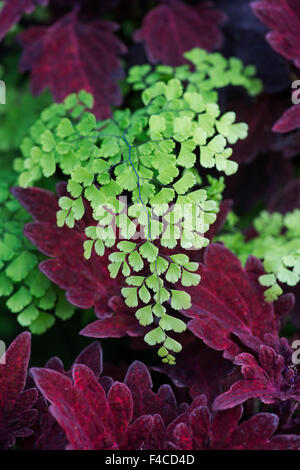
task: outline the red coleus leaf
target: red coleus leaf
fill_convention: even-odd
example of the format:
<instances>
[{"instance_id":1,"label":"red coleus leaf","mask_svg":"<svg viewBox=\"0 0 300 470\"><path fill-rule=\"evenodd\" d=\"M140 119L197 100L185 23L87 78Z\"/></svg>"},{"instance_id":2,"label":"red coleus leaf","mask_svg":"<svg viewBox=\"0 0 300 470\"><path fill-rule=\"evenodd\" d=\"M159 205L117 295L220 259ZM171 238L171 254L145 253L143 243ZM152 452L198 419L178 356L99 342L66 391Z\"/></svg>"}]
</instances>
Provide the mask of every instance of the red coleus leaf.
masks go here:
<instances>
[{"instance_id":1,"label":"red coleus leaf","mask_svg":"<svg viewBox=\"0 0 300 470\"><path fill-rule=\"evenodd\" d=\"M300 68L300 38L299 34L300 26L300 15L299 2L296 0L264 0L260 1L256 1L251 4L255 13L265 25L273 30L267 34L267 39L272 48L287 59L293 61L296 67ZM288 132L300 127L300 105L295 105L287 110L274 126L273 131L283 133Z\"/></svg>"},{"instance_id":2,"label":"red coleus leaf","mask_svg":"<svg viewBox=\"0 0 300 470\"><path fill-rule=\"evenodd\" d=\"M156 395L152 390L152 380L149 372L146 366L142 362L135 361L128 369L124 382L131 391L133 397L134 407L134 418L144 415L153 415L158 414L163 418L163 422L167 425L174 420L178 413L176 399L170 385L162 385Z\"/></svg>"},{"instance_id":3,"label":"red coleus leaf","mask_svg":"<svg viewBox=\"0 0 300 470\"><path fill-rule=\"evenodd\" d=\"M213 350L203 344L199 344L199 340L192 343L192 344L184 346L183 350L177 359L176 366L163 365L154 367L154 370L164 373L169 376L177 387L188 387L190 395L194 398L199 395L204 393L211 401L221 392L222 384L222 379L226 378L231 373L233 369L232 363L224 359L221 353Z\"/></svg>"},{"instance_id":4,"label":"red coleus leaf","mask_svg":"<svg viewBox=\"0 0 300 470\"><path fill-rule=\"evenodd\" d=\"M0 40L4 37L9 30L16 24L25 13L32 13L38 4L45 5L48 3L48 0L4 0L4 4L1 10L0 15Z\"/></svg>"},{"instance_id":5,"label":"red coleus leaf","mask_svg":"<svg viewBox=\"0 0 300 470\"><path fill-rule=\"evenodd\" d=\"M248 135L246 141L240 141L234 145L233 152L234 161L244 164L249 164L261 153L266 153L275 148L276 142L281 152L280 142L277 143L276 138L279 140L280 136L274 136L272 129L273 124L281 115L286 108L286 100L273 98L275 96L263 95L254 103L250 105L248 102L239 100L231 102L230 107L235 111L239 122L247 122L249 129Z\"/></svg>"},{"instance_id":6,"label":"red coleus leaf","mask_svg":"<svg viewBox=\"0 0 300 470\"><path fill-rule=\"evenodd\" d=\"M204 341L211 348L224 351L224 358L232 359L241 351L240 342L254 350L258 350L267 333L278 337L278 321L275 314L273 305L265 302L262 287L258 282L257 278L263 271L261 263L256 258L250 257L244 269L239 260L230 250L219 244L211 244L206 250L204 258L204 264L200 265L199 272L201 276L201 283L197 287L189 289L192 299L192 308L184 313L193 319L188 323L189 330Z\"/></svg>"},{"instance_id":7,"label":"red coleus leaf","mask_svg":"<svg viewBox=\"0 0 300 470\"><path fill-rule=\"evenodd\" d=\"M273 49L286 58L293 61L296 66L300 68L300 38L299 34L300 22L300 15L299 2L296 0L264 0L260 1L256 1L251 4L254 12L266 26L270 28L273 31L267 34L267 39Z\"/></svg>"},{"instance_id":8,"label":"red coleus leaf","mask_svg":"<svg viewBox=\"0 0 300 470\"><path fill-rule=\"evenodd\" d=\"M259 361L257 361L253 355L246 353L239 354L235 359L234 364L241 366L243 379L233 384L229 391L221 395L215 399L214 404L215 409L227 409L244 402L250 398L258 398L264 403L270 404L291 399L293 400L300 401L300 378L297 373L296 369L293 365L290 358L287 357L287 348L284 355L279 354L271 347L262 344L259 354Z\"/></svg>"},{"instance_id":9,"label":"red coleus leaf","mask_svg":"<svg viewBox=\"0 0 300 470\"><path fill-rule=\"evenodd\" d=\"M138 449L142 447L144 441L151 430L152 420L150 416L144 416L134 421L132 420L133 404L131 392L125 384L116 382L112 385L107 396L92 371L85 366L77 364L73 368L73 381L61 373L48 369L33 369L32 373L38 387L45 397L51 404L50 411L65 431L72 448L78 450L91 450Z\"/></svg>"},{"instance_id":10,"label":"red coleus leaf","mask_svg":"<svg viewBox=\"0 0 300 470\"><path fill-rule=\"evenodd\" d=\"M0 362L0 449L6 449L14 445L16 437L26 437L31 435L32 431L31 427L34 423L37 417L38 411L32 408L38 397L37 389L32 388L24 391L30 354L30 334L26 332L19 335L13 342L8 349L5 356L5 361Z\"/></svg>"},{"instance_id":11,"label":"red coleus leaf","mask_svg":"<svg viewBox=\"0 0 300 470\"><path fill-rule=\"evenodd\" d=\"M143 334L144 329L140 327L138 322L125 305L121 296L121 284L120 279L111 279L108 269L108 256L99 257L95 252L89 261L84 258L83 245L85 238L85 228L92 224L88 215L75 225L74 230L66 227L60 228L56 226L56 213L59 208L57 199L53 193L42 189L34 188L20 189L15 187L12 191L15 196L35 219L35 221L26 225L23 232L41 252L52 258L44 261L40 264L40 270L53 282L66 291L66 296L69 302L78 307L86 309L93 307L97 316L100 320L90 325L82 331L83 335L94 337L120 337L128 334L134 336ZM59 195L65 194L65 185L59 183L58 188Z\"/></svg>"},{"instance_id":12,"label":"red coleus leaf","mask_svg":"<svg viewBox=\"0 0 300 470\"><path fill-rule=\"evenodd\" d=\"M298 104L297 104L288 109L276 123L273 127L273 131L276 132L284 133L300 128L300 105Z\"/></svg>"},{"instance_id":13,"label":"red coleus leaf","mask_svg":"<svg viewBox=\"0 0 300 470\"><path fill-rule=\"evenodd\" d=\"M119 105L121 101L121 95L116 81L122 77L122 71L120 61L118 56L126 52L126 47L113 35L118 26L114 23L99 20L88 23L81 22L78 18L78 9L76 8L70 13L63 17L50 27L31 27L20 36L24 50L20 65L22 71L31 70L31 78L32 90L35 95L39 94L46 88L50 88L56 101L61 101L69 94L83 89L92 93L95 99L95 105L94 112L98 118L107 118L111 113L111 105Z\"/></svg>"},{"instance_id":14,"label":"red coleus leaf","mask_svg":"<svg viewBox=\"0 0 300 470\"><path fill-rule=\"evenodd\" d=\"M293 179L286 185L274 194L272 199L267 209L271 212L278 211L284 214L288 212L292 212L296 208L300 208L300 178L296 178L298 179Z\"/></svg>"},{"instance_id":15,"label":"red coleus leaf","mask_svg":"<svg viewBox=\"0 0 300 470\"><path fill-rule=\"evenodd\" d=\"M225 18L224 13L212 8L212 2L207 2L203 3L196 7L189 6L178 0L164 0L161 5L157 6L148 13L144 19L141 29L136 32L134 37L136 41L145 41L147 55L151 63L161 62L168 65L176 66L184 63L183 54L195 47L199 47L210 51L220 46L223 38L219 25Z\"/></svg>"},{"instance_id":16,"label":"red coleus leaf","mask_svg":"<svg viewBox=\"0 0 300 470\"><path fill-rule=\"evenodd\" d=\"M279 424L279 418L275 414L267 413L259 413L248 420L239 424L243 411L241 406L237 406L229 410L212 412L208 407L204 396L195 399L188 411L180 416L172 423L168 429L168 436L178 450L275 450L300 449L300 437L293 435L278 435L274 436Z\"/></svg>"}]
</instances>

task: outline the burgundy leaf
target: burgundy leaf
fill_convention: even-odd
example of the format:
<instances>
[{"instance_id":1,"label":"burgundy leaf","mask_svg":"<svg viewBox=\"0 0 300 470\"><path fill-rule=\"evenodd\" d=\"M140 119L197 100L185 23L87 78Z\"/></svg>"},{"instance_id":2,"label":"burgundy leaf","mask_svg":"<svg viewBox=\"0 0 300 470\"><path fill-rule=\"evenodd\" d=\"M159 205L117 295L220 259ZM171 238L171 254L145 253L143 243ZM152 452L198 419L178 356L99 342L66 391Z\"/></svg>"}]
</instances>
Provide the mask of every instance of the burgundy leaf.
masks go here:
<instances>
[{"instance_id":1,"label":"burgundy leaf","mask_svg":"<svg viewBox=\"0 0 300 470\"><path fill-rule=\"evenodd\" d=\"M276 132L285 133L296 129L300 127L300 105L298 104L293 106L284 113L281 117L276 123L273 128L274 132Z\"/></svg>"},{"instance_id":2,"label":"burgundy leaf","mask_svg":"<svg viewBox=\"0 0 300 470\"><path fill-rule=\"evenodd\" d=\"M205 2L195 7L187 5L178 0L164 0L162 4L152 9L145 17L142 27L135 33L134 38L137 41L145 41L147 55L151 63L161 62L168 65L176 66L184 63L183 54L195 47L199 47L211 51L221 45L223 37L218 25L225 19L224 13L214 9L211 2Z\"/></svg>"},{"instance_id":3,"label":"burgundy leaf","mask_svg":"<svg viewBox=\"0 0 300 470\"><path fill-rule=\"evenodd\" d=\"M300 27L300 15L298 2L294 0L263 0L256 1L251 4L255 13L265 25L273 30L267 34L267 40L273 49L287 59L293 62L296 67L300 68L300 37L299 33ZM300 127L300 109L299 105L295 105L287 110L274 126L273 131L283 133L288 132Z\"/></svg>"},{"instance_id":4,"label":"burgundy leaf","mask_svg":"<svg viewBox=\"0 0 300 470\"><path fill-rule=\"evenodd\" d=\"M273 31L267 34L267 39L273 49L287 59L294 61L295 66L300 68L300 38L299 34L300 22L300 15L298 2L294 0L264 0L253 2L251 5L255 13L264 24Z\"/></svg>"},{"instance_id":5,"label":"burgundy leaf","mask_svg":"<svg viewBox=\"0 0 300 470\"><path fill-rule=\"evenodd\" d=\"M4 0L4 4L1 10L0 15L0 40L4 37L9 30L18 22L25 13L32 13L38 4L45 5L48 3L48 0Z\"/></svg>"},{"instance_id":6,"label":"burgundy leaf","mask_svg":"<svg viewBox=\"0 0 300 470\"><path fill-rule=\"evenodd\" d=\"M278 336L278 324L273 305L265 302L262 286L257 281L259 266L262 270L260 261L250 258L244 269L235 255L222 245L212 243L205 251L204 264L200 266L201 283L196 287L189 290L192 297L192 308L184 313L193 319L187 324L190 331L200 338L210 347L217 350L224 351L224 358L232 359L241 351L240 342L254 350L259 350L259 346L264 342L264 337L267 333Z\"/></svg>"},{"instance_id":7,"label":"burgundy leaf","mask_svg":"<svg viewBox=\"0 0 300 470\"><path fill-rule=\"evenodd\" d=\"M201 402L198 397L192 404L187 412L177 418L176 422L171 424L167 430L171 441L173 441L177 449L184 450L277 450L300 449L300 437L293 435L275 435L279 424L279 419L275 414L267 413L259 413L248 420L239 424L243 411L241 406L237 406L228 410L214 412L210 410L205 402Z\"/></svg>"},{"instance_id":8,"label":"burgundy leaf","mask_svg":"<svg viewBox=\"0 0 300 470\"><path fill-rule=\"evenodd\" d=\"M268 209L271 213L276 211L280 212L284 214L288 212L292 212L296 208L300 208L300 178L292 180L286 185L274 194L272 199L269 204Z\"/></svg>"},{"instance_id":9,"label":"burgundy leaf","mask_svg":"<svg viewBox=\"0 0 300 470\"><path fill-rule=\"evenodd\" d=\"M258 362L253 355L246 353L239 354L235 359L235 364L240 365L243 379L233 384L230 390L216 398L214 402L214 408L219 410L231 408L246 401L250 398L258 398L264 403L271 404L290 399L300 401L300 379L295 368L290 360L281 355L276 353L274 349L268 346L262 345L260 349Z\"/></svg>"},{"instance_id":10,"label":"burgundy leaf","mask_svg":"<svg viewBox=\"0 0 300 470\"><path fill-rule=\"evenodd\" d=\"M38 397L37 390L33 388L24 391L27 374L27 370L30 354L30 334L26 332L21 334L12 342L7 351L5 357L5 362L0 364L0 449L6 449L14 445L16 437L29 437L32 433L32 427L37 417L38 411L32 408Z\"/></svg>"},{"instance_id":11,"label":"burgundy leaf","mask_svg":"<svg viewBox=\"0 0 300 470\"><path fill-rule=\"evenodd\" d=\"M182 353L178 357L176 363L176 367L172 366L164 365L154 367L154 370L164 373L169 376L177 387L188 387L190 394L193 398L201 394L205 394L209 399L213 399L221 392L222 380L229 375L233 368L232 363L224 359L220 353L213 350L197 341L189 345L184 346ZM214 367L210 367L212 363Z\"/></svg>"},{"instance_id":12,"label":"burgundy leaf","mask_svg":"<svg viewBox=\"0 0 300 470\"><path fill-rule=\"evenodd\" d=\"M131 391L134 403L134 417L136 418L142 415L146 415L151 414L151 415L158 414L163 418L165 424L169 424L177 415L177 403L173 391L169 385L162 385L156 395L152 390L152 380L149 372L146 366L142 362L135 361L128 369L124 382Z\"/></svg>"},{"instance_id":13,"label":"burgundy leaf","mask_svg":"<svg viewBox=\"0 0 300 470\"><path fill-rule=\"evenodd\" d=\"M106 450L131 449L133 444L137 445L136 449L141 448L143 441L137 437L138 430L142 431L143 439L146 439L151 430L152 422L151 417L144 416L141 423L132 422L132 394L125 384L115 382L111 388L107 397L104 390L90 369L83 365L78 364L73 367L73 380L58 372L48 369L33 369L32 372L38 387L45 397L51 404L50 411L65 431L72 448L76 450Z\"/></svg>"},{"instance_id":14,"label":"burgundy leaf","mask_svg":"<svg viewBox=\"0 0 300 470\"><path fill-rule=\"evenodd\" d=\"M139 326L136 320L133 316L128 315L124 313L125 314L120 315L116 315L106 319L96 321L88 325L83 329L80 332L81 335L93 338L119 338L125 335L134 336L140 336L145 333L145 329Z\"/></svg>"},{"instance_id":15,"label":"burgundy leaf","mask_svg":"<svg viewBox=\"0 0 300 470\"><path fill-rule=\"evenodd\" d=\"M234 101L230 103L230 109L235 110L238 122L245 122L249 125L249 129L247 139L239 141L233 148L233 158L240 164L249 164L261 153L268 153L272 148L282 150L278 141L276 148L276 142L281 136L274 135L272 128L275 122L282 114L286 108L286 100L276 98L274 95L262 95L255 103L251 104L245 101L240 100Z\"/></svg>"},{"instance_id":16,"label":"burgundy leaf","mask_svg":"<svg viewBox=\"0 0 300 470\"><path fill-rule=\"evenodd\" d=\"M59 19L56 23L49 27L32 27L22 33L20 37L24 50L20 65L22 71L31 70L31 78L32 90L35 95L40 94L44 89L49 88L53 94L55 100L60 102L69 94L83 89L92 93L95 99L95 106L94 111L98 118L106 118L111 115L111 105L119 105L121 101L121 95L116 81L122 77L122 72L119 55L126 52L126 48L114 35L114 31L119 27L114 23L99 20L88 23L81 22L78 18L78 10L76 7L71 13Z\"/></svg>"},{"instance_id":17,"label":"burgundy leaf","mask_svg":"<svg viewBox=\"0 0 300 470\"><path fill-rule=\"evenodd\" d=\"M84 349L77 357L74 362L74 364L81 364L85 365L94 372L95 376L98 377L100 376L103 370L103 356L102 349L99 342L95 341Z\"/></svg>"}]
</instances>

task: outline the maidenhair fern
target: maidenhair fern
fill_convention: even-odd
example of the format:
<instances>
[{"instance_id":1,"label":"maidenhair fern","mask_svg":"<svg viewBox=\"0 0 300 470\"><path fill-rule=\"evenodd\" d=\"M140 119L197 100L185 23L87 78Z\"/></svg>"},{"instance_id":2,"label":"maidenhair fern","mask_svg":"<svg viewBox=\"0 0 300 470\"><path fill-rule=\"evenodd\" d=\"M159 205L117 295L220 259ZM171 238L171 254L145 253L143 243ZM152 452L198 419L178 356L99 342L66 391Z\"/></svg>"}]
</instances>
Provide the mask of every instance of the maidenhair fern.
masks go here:
<instances>
[{"instance_id":1,"label":"maidenhair fern","mask_svg":"<svg viewBox=\"0 0 300 470\"><path fill-rule=\"evenodd\" d=\"M55 318L49 311L55 311L56 316L65 319L73 314L75 308L67 302L62 291L55 287L38 269L38 265L41 260L41 256L36 249L23 234L24 224L30 220L27 213L13 197L9 191L11 180L3 176L0 183L0 232L1 236L0 247L0 297L7 297L6 305L11 312L17 315L18 322L23 326L28 327L35 334L42 334L53 325Z\"/></svg>"},{"instance_id":2,"label":"maidenhair fern","mask_svg":"<svg viewBox=\"0 0 300 470\"><path fill-rule=\"evenodd\" d=\"M130 70L128 82L134 90L141 90L141 106L136 110L115 110L112 118L98 123L94 115L86 110L93 107L93 98L84 91L68 96L62 104L54 104L43 112L22 145L23 159L16 159L15 168L20 172L19 185L30 186L43 176L50 177L59 169L67 176L69 197L59 198L58 226L66 225L71 228L85 213L84 199L89 200L93 213L94 223L86 229L87 239L84 243L84 255L89 260L93 249L101 257L107 248L111 249L109 271L113 279L121 272L127 285L122 290L126 305L136 309L135 315L142 326L153 326L144 338L149 345L161 345L158 353L166 363L174 364L175 359L172 353L181 351L181 344L169 336L169 332L179 333L185 330L186 323L166 311L168 303L177 312L191 307L191 297L183 288L199 284L198 264L191 261L186 250L204 248L210 241L204 236L216 218L223 182L211 179L208 192L203 185L200 170L214 168L228 176L237 171L237 163L230 159L232 152L230 145L247 136L247 124L235 122L235 112L222 113L217 103L218 98L217 89L231 84L244 86L251 95L258 93L261 87L260 81L254 78L255 67L244 67L238 59L225 59L219 54L209 54L197 48L185 54L191 65L176 67L157 66L153 71L150 66L137 66Z\"/></svg>"},{"instance_id":3,"label":"maidenhair fern","mask_svg":"<svg viewBox=\"0 0 300 470\"><path fill-rule=\"evenodd\" d=\"M249 255L254 255L262 260L266 274L260 276L259 280L262 285L268 288L265 292L266 301L271 302L276 301L283 291L279 283L286 284L291 287L297 285L300 280L300 209L295 209L294 211L283 215L277 212L271 213L264 211L252 222L258 235L248 241L240 230L224 234L216 239L224 242L227 247L229 248L245 263Z\"/></svg>"}]
</instances>

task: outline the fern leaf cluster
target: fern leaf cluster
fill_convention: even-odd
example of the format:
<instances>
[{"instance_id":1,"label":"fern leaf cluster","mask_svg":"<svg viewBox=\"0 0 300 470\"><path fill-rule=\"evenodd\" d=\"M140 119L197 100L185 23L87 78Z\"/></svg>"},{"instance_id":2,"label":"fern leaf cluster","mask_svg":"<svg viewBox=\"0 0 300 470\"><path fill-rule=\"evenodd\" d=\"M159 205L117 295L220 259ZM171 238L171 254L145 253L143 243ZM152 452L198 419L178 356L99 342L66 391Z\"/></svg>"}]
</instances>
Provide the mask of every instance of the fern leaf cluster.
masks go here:
<instances>
[{"instance_id":1,"label":"fern leaf cluster","mask_svg":"<svg viewBox=\"0 0 300 470\"><path fill-rule=\"evenodd\" d=\"M294 211L284 215L276 212L270 213L263 211L254 219L253 224L257 236L248 240L240 230L233 233L226 233L218 237L218 240L223 241L228 248L229 248L245 263L249 255L254 255L262 260L266 274L260 276L259 280L262 286L267 287L265 294L267 302L272 302L278 299L282 294L283 290L280 284L285 284L292 287L298 284L300 280L300 209L295 209Z\"/></svg>"},{"instance_id":2,"label":"fern leaf cluster","mask_svg":"<svg viewBox=\"0 0 300 470\"><path fill-rule=\"evenodd\" d=\"M114 111L112 118L99 123L89 109L93 108L93 97L84 91L68 96L62 104L54 104L44 110L22 145L23 158L15 159L15 169L20 173L19 184L24 187L34 184L42 177L51 177L58 170L67 176L69 197L60 198L57 225L71 227L84 216L86 209L85 199L90 202L94 222L86 230L87 239L84 243L84 254L88 260L93 250L101 257L107 248L112 249L109 268L112 278L122 274L128 287L121 289L126 305L136 309L135 314L141 325L154 327L145 335L145 341L151 345L160 344L159 354L165 362L173 364L175 360L173 353L180 351L182 345L169 336L169 332L179 333L185 330L185 323L168 311L168 305L177 312L191 307L191 297L183 288L200 283L197 263L192 262L185 251L204 248L210 241L204 236L216 219L223 182L210 179L211 191L204 188L201 170L214 169L229 176L237 171L237 164L231 159L232 151L231 145L247 136L247 123L236 123L235 112L222 113L218 103L217 89L230 84L244 86L251 95L260 91L260 81L255 78L255 69L249 66L244 68L238 59L225 60L220 54L209 54L197 48L185 55L191 64L175 68L160 66L151 71L149 66L134 67L129 74L128 85L141 94L141 106L134 111L127 109Z\"/></svg>"}]
</instances>

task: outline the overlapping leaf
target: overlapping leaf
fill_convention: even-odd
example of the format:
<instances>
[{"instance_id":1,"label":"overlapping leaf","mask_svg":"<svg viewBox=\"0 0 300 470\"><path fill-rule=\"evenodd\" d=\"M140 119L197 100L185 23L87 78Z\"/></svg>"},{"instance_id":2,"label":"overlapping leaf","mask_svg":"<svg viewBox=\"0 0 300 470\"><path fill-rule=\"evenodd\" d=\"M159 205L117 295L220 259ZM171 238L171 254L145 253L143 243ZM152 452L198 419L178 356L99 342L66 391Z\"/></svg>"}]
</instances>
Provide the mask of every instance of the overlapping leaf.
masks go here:
<instances>
[{"instance_id":1,"label":"overlapping leaf","mask_svg":"<svg viewBox=\"0 0 300 470\"><path fill-rule=\"evenodd\" d=\"M8 0L4 0L4 4L1 10L0 15L0 39L2 39L6 34L20 19L25 13L32 13L38 4L45 5L48 3L48 0L13 0L15 1Z\"/></svg>"},{"instance_id":2,"label":"overlapping leaf","mask_svg":"<svg viewBox=\"0 0 300 470\"><path fill-rule=\"evenodd\" d=\"M295 367L291 360L291 352L286 350L284 355L278 354L271 346L261 345L259 353L259 361L252 355L248 353L244 353L240 354L236 357L234 362L241 367L243 379L233 384L230 390L216 398L214 405L215 409L228 409L242 403L251 398L259 398L263 403L272 404L281 401L292 400L300 402L300 378ZM290 357L286 357L288 352Z\"/></svg>"},{"instance_id":3,"label":"overlapping leaf","mask_svg":"<svg viewBox=\"0 0 300 470\"><path fill-rule=\"evenodd\" d=\"M31 70L31 81L33 94L39 95L46 87L50 89L56 101L61 101L72 92L78 92L83 89L94 94L95 99L94 111L99 118L107 118L111 113L111 105L118 105L121 101L121 95L116 80L121 79L122 73L119 56L126 51L126 47L113 35L118 26L114 23L98 20L90 23L83 23L78 17L78 10L76 7L71 13L61 18L50 27L39 26L30 28L21 34L21 40L24 50L20 65L23 71Z\"/></svg>"},{"instance_id":4,"label":"overlapping leaf","mask_svg":"<svg viewBox=\"0 0 300 470\"><path fill-rule=\"evenodd\" d=\"M192 308L185 314L193 319L188 323L188 327L195 335L199 337L210 347L217 350L224 351L225 358L234 358L240 351L239 341L257 351L262 343L266 334L278 336L278 325L273 305L265 302L262 286L258 283L257 276L263 272L260 262L254 258L249 259L244 270L238 258L222 245L212 244L206 250L204 264L200 266L201 282L197 288L190 288L192 299Z\"/></svg>"},{"instance_id":5,"label":"overlapping leaf","mask_svg":"<svg viewBox=\"0 0 300 470\"><path fill-rule=\"evenodd\" d=\"M30 354L30 333L22 333L10 345L5 355L1 357L0 366L0 449L7 449L13 446L17 437L25 438L32 434L32 427L37 417L38 412L33 407L38 397L37 389L33 388L24 391Z\"/></svg>"},{"instance_id":6,"label":"overlapping leaf","mask_svg":"<svg viewBox=\"0 0 300 470\"><path fill-rule=\"evenodd\" d=\"M222 34L218 25L224 21L225 15L220 11L213 9L211 2L206 2L196 7L189 6L178 0L168 0L151 10L144 19L142 28L135 33L135 41L145 41L146 45L146 50L149 60L154 63L159 62L169 65L176 66L184 63L183 53L195 47L200 47L210 51L220 46L222 42Z\"/></svg>"},{"instance_id":7,"label":"overlapping leaf","mask_svg":"<svg viewBox=\"0 0 300 470\"><path fill-rule=\"evenodd\" d=\"M272 48L288 60L293 62L296 67L300 68L300 38L299 34L300 22L300 12L297 0L264 0L252 2L252 7L255 13L267 27L273 30L267 34L267 39ZM274 131L284 133L296 129L300 127L300 106L296 104L284 113L274 126Z\"/></svg>"},{"instance_id":8,"label":"overlapping leaf","mask_svg":"<svg viewBox=\"0 0 300 470\"><path fill-rule=\"evenodd\" d=\"M205 396L200 396L194 400L187 412L178 417L171 425L168 430L168 434L172 438L176 449L185 450L283 450L293 449L296 450L300 448L300 440L299 436L291 435L274 435L279 427L279 418L275 414L267 413L259 413L247 420L239 423L243 413L242 406L237 406L229 410L223 411L212 412L207 405Z\"/></svg>"}]
</instances>

